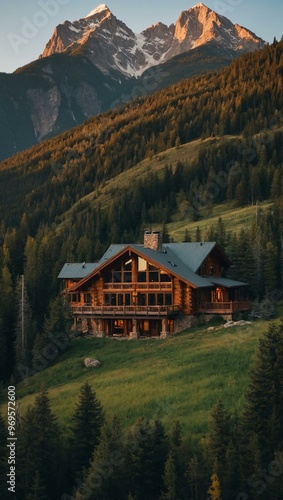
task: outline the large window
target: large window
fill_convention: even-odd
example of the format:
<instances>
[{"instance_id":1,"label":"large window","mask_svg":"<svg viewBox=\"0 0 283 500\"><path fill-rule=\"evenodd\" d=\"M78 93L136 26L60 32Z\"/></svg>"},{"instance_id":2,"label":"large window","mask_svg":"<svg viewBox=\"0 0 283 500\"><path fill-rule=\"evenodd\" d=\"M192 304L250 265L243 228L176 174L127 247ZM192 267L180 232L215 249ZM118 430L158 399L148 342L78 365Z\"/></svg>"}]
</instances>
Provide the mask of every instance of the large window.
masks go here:
<instances>
[{"instance_id":1,"label":"large window","mask_svg":"<svg viewBox=\"0 0 283 500\"><path fill-rule=\"evenodd\" d=\"M172 294L166 293L148 293L150 294L139 293L138 296L138 305L141 306L161 306L165 305L168 306L172 305Z\"/></svg>"},{"instance_id":2,"label":"large window","mask_svg":"<svg viewBox=\"0 0 283 500\"><path fill-rule=\"evenodd\" d=\"M143 282L155 283L162 282L171 282L170 276L164 271L159 269L145 260L139 257L138 260L138 282L142 283Z\"/></svg>"},{"instance_id":3,"label":"large window","mask_svg":"<svg viewBox=\"0 0 283 500\"><path fill-rule=\"evenodd\" d=\"M126 262L121 264L115 268L109 271L105 276L105 283L131 283L132 279L132 261L131 259Z\"/></svg>"},{"instance_id":4,"label":"large window","mask_svg":"<svg viewBox=\"0 0 283 500\"><path fill-rule=\"evenodd\" d=\"M128 293L123 294L123 293L114 294L106 293L104 296L104 305L107 306L118 306L120 307L127 306L131 305L131 295Z\"/></svg>"}]
</instances>

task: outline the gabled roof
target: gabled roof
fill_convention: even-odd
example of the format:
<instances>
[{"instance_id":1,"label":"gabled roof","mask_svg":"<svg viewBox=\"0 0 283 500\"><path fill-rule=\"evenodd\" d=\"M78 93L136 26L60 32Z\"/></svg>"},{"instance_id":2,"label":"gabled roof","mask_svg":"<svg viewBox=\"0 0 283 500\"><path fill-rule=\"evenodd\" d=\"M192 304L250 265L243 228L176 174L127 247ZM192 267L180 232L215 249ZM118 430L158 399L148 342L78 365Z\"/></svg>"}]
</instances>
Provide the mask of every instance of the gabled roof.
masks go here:
<instances>
[{"instance_id":1,"label":"gabled roof","mask_svg":"<svg viewBox=\"0 0 283 500\"><path fill-rule=\"evenodd\" d=\"M111 245L100 260L96 268L87 276L83 277L81 281L75 284L70 288L74 290L83 284L98 273L113 260L122 255L128 251L133 251L138 255L150 261L155 265L159 266L165 270L170 274L172 274L178 277L182 280L189 283L196 288L210 288L214 285L206 278L204 278L196 274L182 261L178 257L171 249L164 246L163 251L159 252L148 248L144 248L143 245L134 245L136 244L128 245Z\"/></svg>"},{"instance_id":2,"label":"gabled roof","mask_svg":"<svg viewBox=\"0 0 283 500\"><path fill-rule=\"evenodd\" d=\"M230 261L217 244L216 242L187 242L185 243L167 243L163 246L172 250L180 260L194 272L197 271L213 249L217 249L222 255L228 266L231 265Z\"/></svg>"},{"instance_id":3,"label":"gabled roof","mask_svg":"<svg viewBox=\"0 0 283 500\"><path fill-rule=\"evenodd\" d=\"M155 265L160 267L170 274L178 277L185 282L196 288L211 288L218 284L230 288L247 285L244 283L217 277L203 277L195 274L205 260L214 249L218 251L222 256L225 263L228 267L231 263L216 242L199 242L195 243L189 242L187 243L171 243L163 244L162 251L157 251L147 248L140 244L113 244L109 247L101 258L98 263L86 264L69 264L65 264L58 277L61 278L71 278L80 280L70 288L74 290L82 285L101 271L108 265L117 258L127 252L133 251L141 257Z\"/></svg>"},{"instance_id":4,"label":"gabled roof","mask_svg":"<svg viewBox=\"0 0 283 500\"><path fill-rule=\"evenodd\" d=\"M212 285L207 279L200 276L196 274L177 256L176 252L173 252L170 248L163 244L163 252L158 252L154 250L137 245L130 245L138 253L145 257L145 259L150 260L168 271L169 273L179 277L183 280L187 282L198 288L205 287L211 287Z\"/></svg>"},{"instance_id":5,"label":"gabled roof","mask_svg":"<svg viewBox=\"0 0 283 500\"><path fill-rule=\"evenodd\" d=\"M63 267L58 276L58 278L63 279L81 279L87 276L93 272L96 267L98 267L98 263L65 263Z\"/></svg>"}]
</instances>

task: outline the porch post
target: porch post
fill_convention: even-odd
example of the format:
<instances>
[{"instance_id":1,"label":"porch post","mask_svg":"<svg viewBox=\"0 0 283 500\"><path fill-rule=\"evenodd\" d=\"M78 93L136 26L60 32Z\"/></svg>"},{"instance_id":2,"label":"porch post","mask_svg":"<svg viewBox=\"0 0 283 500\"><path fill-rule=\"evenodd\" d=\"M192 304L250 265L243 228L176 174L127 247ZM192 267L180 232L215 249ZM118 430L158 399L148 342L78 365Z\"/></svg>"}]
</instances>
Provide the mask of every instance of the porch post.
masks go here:
<instances>
[{"instance_id":1,"label":"porch post","mask_svg":"<svg viewBox=\"0 0 283 500\"><path fill-rule=\"evenodd\" d=\"M139 338L138 337L137 322L136 318L135 320L134 318L132 321L132 331L130 333L130 338L135 339Z\"/></svg>"},{"instance_id":2,"label":"porch post","mask_svg":"<svg viewBox=\"0 0 283 500\"><path fill-rule=\"evenodd\" d=\"M105 335L104 325L104 321L103 319L99 319L98 322L98 328L97 337L103 338L107 335Z\"/></svg>"},{"instance_id":3,"label":"porch post","mask_svg":"<svg viewBox=\"0 0 283 500\"><path fill-rule=\"evenodd\" d=\"M162 319L162 330L160 334L160 338L167 338L170 332L169 331L168 327L168 323L167 319Z\"/></svg>"}]
</instances>

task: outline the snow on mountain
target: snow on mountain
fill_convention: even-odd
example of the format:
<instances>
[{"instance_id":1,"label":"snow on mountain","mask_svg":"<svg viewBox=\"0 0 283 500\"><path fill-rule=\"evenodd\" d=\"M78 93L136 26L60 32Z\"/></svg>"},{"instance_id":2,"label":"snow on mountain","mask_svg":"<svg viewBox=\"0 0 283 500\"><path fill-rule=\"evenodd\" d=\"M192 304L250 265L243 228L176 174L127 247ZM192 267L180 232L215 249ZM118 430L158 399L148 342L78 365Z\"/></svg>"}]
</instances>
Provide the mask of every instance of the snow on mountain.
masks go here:
<instances>
[{"instance_id":1,"label":"snow on mountain","mask_svg":"<svg viewBox=\"0 0 283 500\"><path fill-rule=\"evenodd\" d=\"M67 21L56 28L41 57L46 57L52 54L64 52L71 55L79 50L97 67L106 74L112 70L116 70L130 77L138 77L147 69L153 66L167 61L177 55L214 40L218 42L225 49L242 52L251 51L263 47L264 41L247 29L233 23L223 16L216 13L200 2L187 11L182 11L175 24L168 26L160 22L146 29L140 34L136 34L121 21L114 16L105 4L101 4L93 10L84 18L72 23Z\"/></svg>"},{"instance_id":2,"label":"snow on mountain","mask_svg":"<svg viewBox=\"0 0 283 500\"><path fill-rule=\"evenodd\" d=\"M107 6L105 4L101 4L98 6L87 15L86 18L91 17L95 15L104 11L105 11L109 10Z\"/></svg>"}]
</instances>

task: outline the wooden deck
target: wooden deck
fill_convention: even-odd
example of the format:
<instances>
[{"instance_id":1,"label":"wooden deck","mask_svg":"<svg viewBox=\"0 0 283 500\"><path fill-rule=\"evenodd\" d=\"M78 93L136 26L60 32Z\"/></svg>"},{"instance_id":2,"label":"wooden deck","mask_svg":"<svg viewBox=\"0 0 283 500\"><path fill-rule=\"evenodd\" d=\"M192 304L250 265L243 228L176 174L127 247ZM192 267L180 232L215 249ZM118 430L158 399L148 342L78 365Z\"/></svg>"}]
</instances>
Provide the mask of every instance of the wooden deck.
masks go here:
<instances>
[{"instance_id":1,"label":"wooden deck","mask_svg":"<svg viewBox=\"0 0 283 500\"><path fill-rule=\"evenodd\" d=\"M100 317L104 316L113 317L133 317L137 316L146 317L166 317L176 313L180 312L180 308L177 306L72 306L72 312L74 316L89 317Z\"/></svg>"},{"instance_id":2,"label":"wooden deck","mask_svg":"<svg viewBox=\"0 0 283 500\"><path fill-rule=\"evenodd\" d=\"M204 303L199 307L198 311L203 313L218 314L230 314L236 312L245 311L249 311L252 307L251 301L247 300L246 301L224 302L208 302Z\"/></svg>"}]
</instances>

